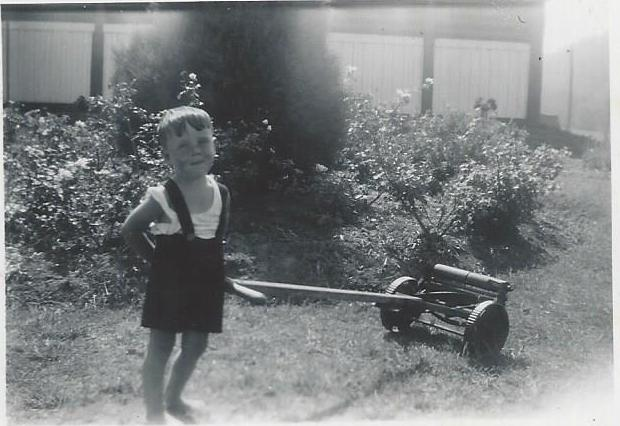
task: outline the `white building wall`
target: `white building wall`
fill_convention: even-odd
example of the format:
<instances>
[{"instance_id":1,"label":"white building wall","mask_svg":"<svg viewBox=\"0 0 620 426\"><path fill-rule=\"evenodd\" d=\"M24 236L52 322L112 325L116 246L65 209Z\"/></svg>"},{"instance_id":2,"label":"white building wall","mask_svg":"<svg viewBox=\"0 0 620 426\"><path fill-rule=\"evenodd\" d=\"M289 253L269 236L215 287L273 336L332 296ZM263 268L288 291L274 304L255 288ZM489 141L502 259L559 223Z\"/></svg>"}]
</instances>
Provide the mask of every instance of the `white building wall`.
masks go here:
<instances>
[{"instance_id":1,"label":"white building wall","mask_svg":"<svg viewBox=\"0 0 620 426\"><path fill-rule=\"evenodd\" d=\"M581 134L601 140L608 136L609 128L609 69L608 46L606 37L601 36L583 40L562 51L553 52L545 56L543 70L543 90L541 96L541 113L547 116L561 128L577 134Z\"/></svg>"},{"instance_id":2,"label":"white building wall","mask_svg":"<svg viewBox=\"0 0 620 426\"><path fill-rule=\"evenodd\" d=\"M610 115L609 29L610 18L608 0L587 1L581 0L547 0L545 4L545 26L541 104L541 113L546 116L546 121L558 125L565 130L603 140L609 137Z\"/></svg>"}]
</instances>

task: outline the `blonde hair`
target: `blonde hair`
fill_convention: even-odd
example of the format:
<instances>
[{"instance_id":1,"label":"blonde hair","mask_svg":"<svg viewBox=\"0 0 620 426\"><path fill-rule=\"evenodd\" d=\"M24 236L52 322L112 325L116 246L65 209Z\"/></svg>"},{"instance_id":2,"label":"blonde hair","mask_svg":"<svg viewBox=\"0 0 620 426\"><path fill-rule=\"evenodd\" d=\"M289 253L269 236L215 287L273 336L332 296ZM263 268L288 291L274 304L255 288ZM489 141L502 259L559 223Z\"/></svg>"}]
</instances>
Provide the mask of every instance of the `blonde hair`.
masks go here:
<instances>
[{"instance_id":1,"label":"blonde hair","mask_svg":"<svg viewBox=\"0 0 620 426\"><path fill-rule=\"evenodd\" d=\"M168 136L172 131L177 136L181 136L185 130L185 124L189 125L196 130L200 131L206 128L212 129L212 125L211 118L207 112L198 108L186 106L180 106L165 111L157 127L158 138L161 145L165 147Z\"/></svg>"}]
</instances>

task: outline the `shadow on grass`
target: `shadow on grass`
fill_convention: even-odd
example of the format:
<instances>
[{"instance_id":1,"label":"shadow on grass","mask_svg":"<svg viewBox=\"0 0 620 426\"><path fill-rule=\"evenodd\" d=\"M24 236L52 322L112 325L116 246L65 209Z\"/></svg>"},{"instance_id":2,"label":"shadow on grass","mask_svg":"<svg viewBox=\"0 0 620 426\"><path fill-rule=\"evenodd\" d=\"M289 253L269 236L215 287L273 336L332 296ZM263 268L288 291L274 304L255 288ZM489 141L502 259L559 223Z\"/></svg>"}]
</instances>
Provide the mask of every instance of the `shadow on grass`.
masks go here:
<instances>
[{"instance_id":1,"label":"shadow on grass","mask_svg":"<svg viewBox=\"0 0 620 426\"><path fill-rule=\"evenodd\" d=\"M394 342L402 346L404 350L408 351L411 347L415 347L421 344L425 345L439 351L461 353L462 347L462 338L457 336L441 332L433 333L430 328L415 325L404 332L397 333L387 332L383 338L387 341ZM526 357L509 353L500 352L496 355L483 357L465 356L467 360L468 365L475 368L495 375L503 372L517 369L522 370L529 367L529 363Z\"/></svg>"},{"instance_id":2,"label":"shadow on grass","mask_svg":"<svg viewBox=\"0 0 620 426\"><path fill-rule=\"evenodd\" d=\"M360 397L356 396L349 396L342 401L338 403L316 412L310 415L306 418L300 421L308 422L312 422L321 421L327 419L345 411Z\"/></svg>"},{"instance_id":3,"label":"shadow on grass","mask_svg":"<svg viewBox=\"0 0 620 426\"><path fill-rule=\"evenodd\" d=\"M345 396L343 400L316 412L307 417L302 421L322 421L343 413L352 406L364 399L381 393L388 388L406 382L416 375L425 374L431 374L433 369L431 363L423 357L408 368L395 370L385 367L375 379L361 390ZM462 344L461 338L441 332L435 333L426 327L413 325L410 329L400 333L386 332L383 338L387 341L397 343L407 351L423 344L439 351L460 353ZM490 376L496 376L514 370L523 370L529 367L529 363L525 357L512 354L501 353L495 357L479 358L467 357L467 365L474 369ZM422 411L433 409L427 404L422 404L414 407Z\"/></svg>"},{"instance_id":4,"label":"shadow on grass","mask_svg":"<svg viewBox=\"0 0 620 426\"><path fill-rule=\"evenodd\" d=\"M423 326L414 324L413 326L406 330L397 333L391 332L385 333L384 340L390 342L394 342L401 346L406 352L412 347L422 344L439 351L461 352L462 340L460 337L441 332L432 332L430 328Z\"/></svg>"},{"instance_id":5,"label":"shadow on grass","mask_svg":"<svg viewBox=\"0 0 620 426\"><path fill-rule=\"evenodd\" d=\"M530 365L530 363L526 357L509 354L500 353L500 354L494 356L480 357L467 357L468 365L479 370L489 374L490 375L498 375L508 371L519 370L526 370Z\"/></svg>"},{"instance_id":6,"label":"shadow on grass","mask_svg":"<svg viewBox=\"0 0 620 426\"><path fill-rule=\"evenodd\" d=\"M354 404L364 399L383 392L387 388L406 381L416 375L430 373L432 368L429 362L425 359L421 359L410 367L405 369L393 370L386 368L382 370L381 374L364 389L346 396L343 400L322 410L317 411L302 421L321 421L342 413ZM422 409L425 407L415 407Z\"/></svg>"}]
</instances>

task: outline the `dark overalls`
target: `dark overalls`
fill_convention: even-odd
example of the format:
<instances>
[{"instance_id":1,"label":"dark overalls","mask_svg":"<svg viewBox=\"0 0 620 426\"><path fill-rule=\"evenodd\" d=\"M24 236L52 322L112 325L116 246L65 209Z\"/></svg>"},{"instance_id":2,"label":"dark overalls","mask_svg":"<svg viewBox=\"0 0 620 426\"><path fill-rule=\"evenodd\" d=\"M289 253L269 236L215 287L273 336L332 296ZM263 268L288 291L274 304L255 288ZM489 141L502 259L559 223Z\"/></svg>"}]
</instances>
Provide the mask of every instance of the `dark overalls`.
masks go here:
<instances>
[{"instance_id":1,"label":"dark overalls","mask_svg":"<svg viewBox=\"0 0 620 426\"><path fill-rule=\"evenodd\" d=\"M222 209L215 239L203 239L195 237L189 211L180 191L172 180L167 180L166 189L173 208L177 214L182 227L183 234L166 235L155 235L155 249L142 314L142 326L174 332L181 332L191 330L212 333L221 333L222 325L225 279L223 240L227 231L228 213L227 209L228 191L224 185L218 184L222 201Z\"/></svg>"}]
</instances>

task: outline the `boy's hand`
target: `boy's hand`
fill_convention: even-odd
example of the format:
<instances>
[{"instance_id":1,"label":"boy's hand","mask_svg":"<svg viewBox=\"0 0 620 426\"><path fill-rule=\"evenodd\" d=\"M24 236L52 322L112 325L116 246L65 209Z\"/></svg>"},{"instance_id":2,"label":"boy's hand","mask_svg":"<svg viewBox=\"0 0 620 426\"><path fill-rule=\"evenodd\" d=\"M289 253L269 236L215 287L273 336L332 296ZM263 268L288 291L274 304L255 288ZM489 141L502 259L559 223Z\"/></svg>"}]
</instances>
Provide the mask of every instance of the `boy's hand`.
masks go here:
<instances>
[{"instance_id":1,"label":"boy's hand","mask_svg":"<svg viewBox=\"0 0 620 426\"><path fill-rule=\"evenodd\" d=\"M226 289L229 293L237 295L247 300L253 304L258 305L263 305L267 303L267 297L262 293L244 286L238 284L230 278L226 277Z\"/></svg>"},{"instance_id":2,"label":"boy's hand","mask_svg":"<svg viewBox=\"0 0 620 426\"><path fill-rule=\"evenodd\" d=\"M131 212L121 227L121 234L126 242L133 251L138 255L149 262L153 259L154 245L145 233L149 228L150 223L158 220L164 213L161 207L152 197L149 197Z\"/></svg>"}]
</instances>

